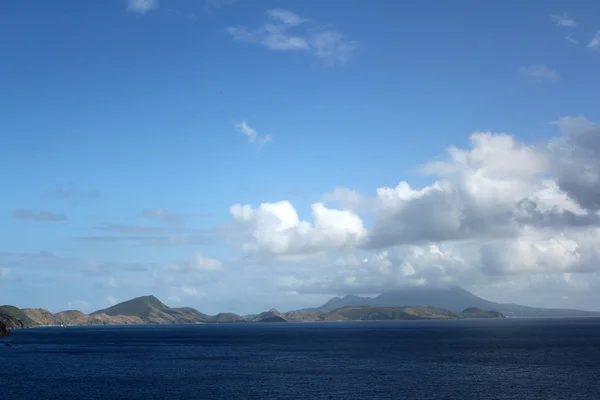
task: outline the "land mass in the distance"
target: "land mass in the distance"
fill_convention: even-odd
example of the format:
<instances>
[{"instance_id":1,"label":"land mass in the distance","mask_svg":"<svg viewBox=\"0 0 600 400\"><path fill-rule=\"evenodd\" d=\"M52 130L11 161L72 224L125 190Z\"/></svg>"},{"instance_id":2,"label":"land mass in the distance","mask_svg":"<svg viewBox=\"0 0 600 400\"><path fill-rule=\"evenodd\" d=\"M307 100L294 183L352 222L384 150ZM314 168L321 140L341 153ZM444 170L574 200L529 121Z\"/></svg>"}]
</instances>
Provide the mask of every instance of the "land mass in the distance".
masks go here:
<instances>
[{"instance_id":1,"label":"land mass in the distance","mask_svg":"<svg viewBox=\"0 0 600 400\"><path fill-rule=\"evenodd\" d=\"M373 298L354 296L336 297L319 307L279 313L275 308L259 314L242 316L233 313L205 314L191 307L172 308L153 296L141 296L89 314L74 310L65 311L54 314L44 309L36 308L21 308L5 305L0 307L0 320L10 328L20 328L40 326L48 326L146 324L187 324L220 323L279 322L355 321L374 320L456 319L467 318L504 318L505 316L538 317L600 316L600 313L574 310L549 309L529 307L513 304L494 303L480 298L461 288L408 288L392 292L387 292Z\"/></svg>"},{"instance_id":2,"label":"land mass in the distance","mask_svg":"<svg viewBox=\"0 0 600 400\"><path fill-rule=\"evenodd\" d=\"M231 313L222 313L215 315L204 314L190 307L178 308L169 307L153 296L143 296L116 305L112 307L94 312L88 315L76 310L66 311L53 314L43 309L22 309L12 306L0 306L0 319L10 328L22 328L40 326L48 326L144 324L181 324L228 323L301 322L332 321L420 320L425 319L495 318L504 318L502 314L496 311L473 308L465 309L462 313L441 308L417 306L383 307L365 305L342 307L329 312L303 312L293 311L283 313L273 309L257 315L241 316Z\"/></svg>"}]
</instances>

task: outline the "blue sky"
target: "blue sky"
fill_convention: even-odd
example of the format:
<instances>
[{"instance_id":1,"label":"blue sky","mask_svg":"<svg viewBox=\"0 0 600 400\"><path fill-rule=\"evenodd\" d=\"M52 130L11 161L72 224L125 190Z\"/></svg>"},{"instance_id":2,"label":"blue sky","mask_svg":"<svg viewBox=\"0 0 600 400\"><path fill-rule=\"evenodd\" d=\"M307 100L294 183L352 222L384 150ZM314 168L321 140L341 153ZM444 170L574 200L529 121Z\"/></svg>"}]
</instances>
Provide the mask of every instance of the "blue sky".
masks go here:
<instances>
[{"instance_id":1,"label":"blue sky","mask_svg":"<svg viewBox=\"0 0 600 400\"><path fill-rule=\"evenodd\" d=\"M0 169L0 234L1 302L59 310L77 306L86 312L151 291L170 304L193 305L204 311L257 311L264 307L292 308L319 303L329 295L390 289L370 279L379 273L341 266L336 260L352 257L372 259L395 252L393 282L404 284L407 255L419 246L447 246L443 253L467 260L462 235L424 237L418 244L392 237L383 249L358 243L294 250L265 242L268 232L297 235L290 242L323 243L349 232L365 240L381 236L382 208L377 206L377 188L393 188L406 180L414 191L449 180L445 174L424 175L418 169L429 161L446 157L448 147L478 150L469 137L474 132L508 133L515 142L545 152L551 140L568 138L573 126L593 132L600 118L595 100L600 88L597 73L600 61L600 4L594 2L408 1L256 1L117 0L99 1L4 1L0 6L0 147L4 168ZM462 284L503 301L503 293L530 304L586 306L597 275L578 265L521 268L518 285L512 273L491 277L477 261L467 262L483 276ZM233 215L230 209L235 203L254 207L288 200L316 237L305 237L301 226L270 210L264 220L256 214ZM565 182L567 167L551 164L535 177L557 181L555 198L567 198L585 214L598 212ZM311 205L320 202L358 217L364 230L337 226L349 215L337 215L331 225L317 219ZM579 237L595 237L597 226L586 226L587 231L544 231L544 244L564 235L583 252ZM220 263L217 269L194 265L194 253ZM532 228L528 223L512 239L517 245ZM514 264L543 265L539 258ZM415 281L436 280L423 272ZM584 289L572 290L571 281L579 281ZM538 192L514 195L529 199ZM547 158L567 160L565 153ZM585 167L596 168L592 157ZM265 229L272 222L280 228ZM552 124L565 116L564 124Z\"/></svg>"}]
</instances>

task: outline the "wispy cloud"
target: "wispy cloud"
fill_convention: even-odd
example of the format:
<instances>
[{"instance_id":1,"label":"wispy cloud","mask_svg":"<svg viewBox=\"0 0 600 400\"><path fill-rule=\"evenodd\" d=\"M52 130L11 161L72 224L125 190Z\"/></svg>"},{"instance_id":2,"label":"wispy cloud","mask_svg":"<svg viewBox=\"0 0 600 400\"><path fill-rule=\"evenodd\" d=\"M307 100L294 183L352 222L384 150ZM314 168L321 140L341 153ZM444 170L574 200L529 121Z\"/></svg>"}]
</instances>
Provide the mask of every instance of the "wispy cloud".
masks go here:
<instances>
[{"instance_id":1,"label":"wispy cloud","mask_svg":"<svg viewBox=\"0 0 600 400\"><path fill-rule=\"evenodd\" d=\"M214 237L206 235L172 235L170 236L166 236L145 241L140 243L139 246L144 247L166 247L189 246L202 245L214 243L215 239Z\"/></svg>"},{"instance_id":2,"label":"wispy cloud","mask_svg":"<svg viewBox=\"0 0 600 400\"><path fill-rule=\"evenodd\" d=\"M207 235L197 235L168 235L156 236L134 235L114 235L92 236L83 236L75 237L72 239L82 242L101 244L120 243L131 243L136 247L168 247L191 246L202 245L214 243L214 237Z\"/></svg>"},{"instance_id":3,"label":"wispy cloud","mask_svg":"<svg viewBox=\"0 0 600 400\"><path fill-rule=\"evenodd\" d=\"M290 50L309 50L309 43L302 37L288 33L289 29L304 22L304 19L288 11L279 9L274 9L266 12L272 18L260 28L255 30L249 30L245 27L228 27L226 30L235 40L252 43L261 44L270 49L283 51Z\"/></svg>"},{"instance_id":4,"label":"wispy cloud","mask_svg":"<svg viewBox=\"0 0 600 400\"><path fill-rule=\"evenodd\" d=\"M50 190L49 192L50 196L60 199L69 199L90 200L96 198L100 196L100 192L96 190L83 190L71 184L59 187Z\"/></svg>"},{"instance_id":5,"label":"wispy cloud","mask_svg":"<svg viewBox=\"0 0 600 400\"><path fill-rule=\"evenodd\" d=\"M103 243L124 242L132 241L135 242L142 242L156 240L160 240L164 238L161 236L126 236L108 235L103 236L84 236L74 237L73 239L78 241L89 242Z\"/></svg>"},{"instance_id":6,"label":"wispy cloud","mask_svg":"<svg viewBox=\"0 0 600 400\"><path fill-rule=\"evenodd\" d=\"M358 46L358 42L347 40L345 36L335 31L330 30L326 30L314 34L311 38L311 42L314 49L314 54L318 57L323 59L331 63L344 64L353 56Z\"/></svg>"},{"instance_id":7,"label":"wispy cloud","mask_svg":"<svg viewBox=\"0 0 600 400\"><path fill-rule=\"evenodd\" d=\"M181 288L181 291L185 294L189 296L194 296L203 297L206 295L201 291L192 286L185 286Z\"/></svg>"},{"instance_id":8,"label":"wispy cloud","mask_svg":"<svg viewBox=\"0 0 600 400\"><path fill-rule=\"evenodd\" d=\"M107 243L130 242L135 246L154 247L171 247L212 243L214 240L214 232L209 229L201 229L189 228L182 225L172 224L168 226L152 226L117 224L108 224L96 227L93 229L107 233L100 235L90 235L73 237L74 240L85 242L102 244Z\"/></svg>"},{"instance_id":9,"label":"wispy cloud","mask_svg":"<svg viewBox=\"0 0 600 400\"><path fill-rule=\"evenodd\" d=\"M184 19L189 22L193 22L194 23L198 21L198 18L196 14L192 12L183 12L178 9L168 9L167 12L172 16Z\"/></svg>"},{"instance_id":10,"label":"wispy cloud","mask_svg":"<svg viewBox=\"0 0 600 400\"><path fill-rule=\"evenodd\" d=\"M345 35L329 28L314 29L314 21L300 16L288 10L277 8L266 11L268 19L260 28L251 30L243 26L225 28L234 40L262 45L268 49L282 51L311 51L314 55L330 64L345 64L353 55L358 47L358 42L347 39ZM296 29L294 33L290 31Z\"/></svg>"},{"instance_id":11,"label":"wispy cloud","mask_svg":"<svg viewBox=\"0 0 600 400\"><path fill-rule=\"evenodd\" d=\"M573 44L579 44L579 41L575 39L570 36L566 36L565 39L567 41Z\"/></svg>"},{"instance_id":12,"label":"wispy cloud","mask_svg":"<svg viewBox=\"0 0 600 400\"><path fill-rule=\"evenodd\" d=\"M576 21L570 17L567 13L562 13L564 14L559 14L551 15L551 19L555 24L558 27L560 27L575 28L577 25Z\"/></svg>"},{"instance_id":13,"label":"wispy cloud","mask_svg":"<svg viewBox=\"0 0 600 400\"><path fill-rule=\"evenodd\" d=\"M587 46L588 48L596 50L600 50L600 31L597 31L593 37L590 41Z\"/></svg>"},{"instance_id":14,"label":"wispy cloud","mask_svg":"<svg viewBox=\"0 0 600 400\"><path fill-rule=\"evenodd\" d=\"M301 17L294 13L290 11L278 8L277 8L266 11L267 15L268 15L274 19L278 20L287 25L291 26L295 26L303 23L308 21L308 19Z\"/></svg>"},{"instance_id":15,"label":"wispy cloud","mask_svg":"<svg viewBox=\"0 0 600 400\"><path fill-rule=\"evenodd\" d=\"M520 76L531 78L538 80L549 81L557 81L561 78L557 71L549 69L548 67L540 65L541 66L536 66L524 67L520 68L518 72Z\"/></svg>"},{"instance_id":16,"label":"wispy cloud","mask_svg":"<svg viewBox=\"0 0 600 400\"><path fill-rule=\"evenodd\" d=\"M270 135L263 136L259 135L257 131L249 126L245 120L235 125L237 130L245 135L250 143L257 143L260 149L266 144L273 141Z\"/></svg>"},{"instance_id":17,"label":"wispy cloud","mask_svg":"<svg viewBox=\"0 0 600 400\"><path fill-rule=\"evenodd\" d=\"M128 0L127 5L128 11L144 14L154 9L158 8L158 0Z\"/></svg>"},{"instance_id":18,"label":"wispy cloud","mask_svg":"<svg viewBox=\"0 0 600 400\"><path fill-rule=\"evenodd\" d=\"M121 234L138 235L151 235L162 234L166 233L168 229L161 227L151 227L135 225L106 224L95 228L96 230L100 230L106 232Z\"/></svg>"},{"instance_id":19,"label":"wispy cloud","mask_svg":"<svg viewBox=\"0 0 600 400\"><path fill-rule=\"evenodd\" d=\"M159 247L204 244L212 242L214 236L211 229L200 229L187 226L187 224L192 218L205 217L209 215L197 213L177 213L160 208L143 210L132 219L141 218L158 224L151 225L137 224L104 224L92 228L103 233L99 235L92 234L73 237L74 240L92 243L131 243L135 246Z\"/></svg>"},{"instance_id":20,"label":"wispy cloud","mask_svg":"<svg viewBox=\"0 0 600 400\"><path fill-rule=\"evenodd\" d=\"M68 219L66 215L60 213L56 213L48 211L34 211L21 209L14 211L13 216L18 219L25 220L29 220L47 222L53 222L64 221Z\"/></svg>"},{"instance_id":21,"label":"wispy cloud","mask_svg":"<svg viewBox=\"0 0 600 400\"><path fill-rule=\"evenodd\" d=\"M174 212L170 211L160 208L154 209L148 209L144 210L140 213L140 217L157 221L160 221L176 227L183 227L189 219L200 217L206 217L209 215L198 213L188 213Z\"/></svg>"},{"instance_id":22,"label":"wispy cloud","mask_svg":"<svg viewBox=\"0 0 600 400\"><path fill-rule=\"evenodd\" d=\"M236 0L206 0L204 4L204 7L205 11L211 11L217 9L223 8L234 4L238 1Z\"/></svg>"}]
</instances>

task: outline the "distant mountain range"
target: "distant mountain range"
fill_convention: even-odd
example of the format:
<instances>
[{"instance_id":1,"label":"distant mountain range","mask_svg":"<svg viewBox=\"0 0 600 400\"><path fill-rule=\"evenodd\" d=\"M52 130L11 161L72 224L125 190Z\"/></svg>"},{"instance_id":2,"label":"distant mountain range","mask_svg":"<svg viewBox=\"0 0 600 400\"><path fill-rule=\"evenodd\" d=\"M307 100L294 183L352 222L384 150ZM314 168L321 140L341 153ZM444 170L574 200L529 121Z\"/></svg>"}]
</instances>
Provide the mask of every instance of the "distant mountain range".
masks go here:
<instances>
[{"instance_id":1,"label":"distant mountain range","mask_svg":"<svg viewBox=\"0 0 600 400\"><path fill-rule=\"evenodd\" d=\"M192 308L187 307L179 308L173 308L169 307L153 296L143 296L116 305L109 308L97 311L90 314L85 314L77 310L64 311L54 314L44 309L33 309L29 308L21 309L9 305L0 306L0 319L10 328L22 328L38 326L101 325L144 324L183 324L225 322L247 322L244 318L236 314L230 313L221 313L213 316L204 314Z\"/></svg>"},{"instance_id":2,"label":"distant mountain range","mask_svg":"<svg viewBox=\"0 0 600 400\"><path fill-rule=\"evenodd\" d=\"M0 321L10 328L24 328L38 326L85 325L160 324L242 323L247 322L306 322L329 321L381 320L484 318L523 317L583 317L587 316L600 317L600 312L590 312L577 310L536 308L512 304L495 303L482 299L459 287L445 289L431 288L409 288L391 292L386 292L374 297L346 296L342 298L336 297L319 307L287 312L280 312L274 309L258 314L243 316L232 313L220 313L216 315L208 315L190 307L173 308L166 305L154 296L144 296L135 298L89 314L74 310L65 311L54 314L44 309L20 308L8 305L0 306Z\"/></svg>"},{"instance_id":3,"label":"distant mountain range","mask_svg":"<svg viewBox=\"0 0 600 400\"><path fill-rule=\"evenodd\" d=\"M600 312L595 312L567 309L554 309L530 307L516 304L495 303L481 298L460 287L440 288L429 288L411 287L396 291L385 292L375 297L363 297L350 295L343 297L334 297L320 307L297 310L299 312L329 312L341 307L366 305L375 306L419 306L440 307L457 312L469 307L474 307L485 310L495 310L509 317L583 317L587 316L600 317Z\"/></svg>"}]
</instances>

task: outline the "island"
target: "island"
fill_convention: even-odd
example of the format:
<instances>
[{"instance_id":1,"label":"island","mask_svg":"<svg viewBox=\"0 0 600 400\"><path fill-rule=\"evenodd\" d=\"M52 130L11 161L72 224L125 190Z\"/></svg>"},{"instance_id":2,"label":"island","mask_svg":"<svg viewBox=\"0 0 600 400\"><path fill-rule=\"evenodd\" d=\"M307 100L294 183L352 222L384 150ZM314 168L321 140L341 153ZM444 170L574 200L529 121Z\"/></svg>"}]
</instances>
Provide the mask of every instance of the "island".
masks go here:
<instances>
[{"instance_id":1,"label":"island","mask_svg":"<svg viewBox=\"0 0 600 400\"><path fill-rule=\"evenodd\" d=\"M121 325L134 324L199 324L222 323L274 323L297 322L354 321L375 321L445 319L484 318L506 318L501 312L471 307L459 312L437 307L425 306L374 306L370 305L350 306L343 306L330 311L298 311L280 312L274 309L258 314L242 316L234 313L221 313L214 315L205 314L191 307L172 308L153 296L142 296L87 314L77 310L62 311L55 314L40 308L20 308L8 305L0 306L0 321L9 329L27 328L39 326Z\"/></svg>"}]
</instances>

